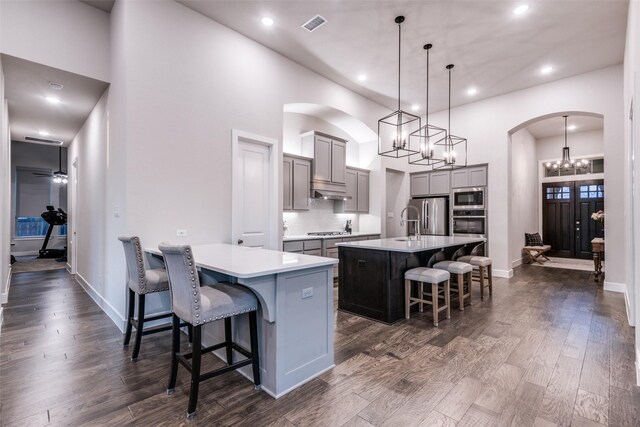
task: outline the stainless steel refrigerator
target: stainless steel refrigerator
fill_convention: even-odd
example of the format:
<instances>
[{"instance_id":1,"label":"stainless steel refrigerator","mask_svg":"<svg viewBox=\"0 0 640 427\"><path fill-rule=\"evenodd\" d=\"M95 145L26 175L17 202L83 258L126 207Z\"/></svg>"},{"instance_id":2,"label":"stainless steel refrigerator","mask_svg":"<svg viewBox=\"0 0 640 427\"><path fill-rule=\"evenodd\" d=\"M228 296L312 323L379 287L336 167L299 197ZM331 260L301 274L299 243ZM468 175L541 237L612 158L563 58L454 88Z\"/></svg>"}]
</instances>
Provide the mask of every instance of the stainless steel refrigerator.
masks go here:
<instances>
[{"instance_id":1,"label":"stainless steel refrigerator","mask_svg":"<svg viewBox=\"0 0 640 427\"><path fill-rule=\"evenodd\" d=\"M449 197L430 197L428 198L417 198L409 200L409 205L415 207L420 213L421 222L420 227L421 234L430 235L449 235ZM408 222L407 231L409 236L415 234L415 222ZM413 209L407 209L408 219L416 219L416 211Z\"/></svg>"}]
</instances>

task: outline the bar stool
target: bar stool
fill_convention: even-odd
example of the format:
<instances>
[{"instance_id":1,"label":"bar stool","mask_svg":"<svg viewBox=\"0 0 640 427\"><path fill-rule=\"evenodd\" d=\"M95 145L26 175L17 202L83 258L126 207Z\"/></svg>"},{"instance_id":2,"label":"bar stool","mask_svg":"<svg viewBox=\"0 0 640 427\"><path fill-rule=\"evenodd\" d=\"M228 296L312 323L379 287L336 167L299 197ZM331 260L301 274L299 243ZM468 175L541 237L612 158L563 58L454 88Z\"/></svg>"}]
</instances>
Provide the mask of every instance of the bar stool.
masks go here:
<instances>
[{"instance_id":1,"label":"bar stool","mask_svg":"<svg viewBox=\"0 0 640 427\"><path fill-rule=\"evenodd\" d=\"M457 280L452 283L456 286L452 291L458 293L459 310L464 311L464 299L468 297L469 305L472 305L471 298L471 284L473 267L469 264L461 262L447 260L449 261L441 261L433 264L433 268L448 271L453 276L455 276ZM464 287L464 281L466 275L468 283L468 288L466 293Z\"/></svg>"},{"instance_id":2,"label":"bar stool","mask_svg":"<svg viewBox=\"0 0 640 427\"><path fill-rule=\"evenodd\" d=\"M481 300L484 298L484 291L485 287L489 287L489 295L492 296L492 260L487 257L475 255L466 255L456 259L456 261L467 263L471 265L475 270L477 267L479 279Z\"/></svg>"},{"instance_id":3,"label":"bar stool","mask_svg":"<svg viewBox=\"0 0 640 427\"><path fill-rule=\"evenodd\" d=\"M145 318L145 296L149 293L167 291L169 287L167 274L164 269L148 269L142 251L140 240L137 236L128 237L122 236L117 237L123 244L127 266L127 282L129 290L129 295L126 330L123 346L128 346L132 331L132 326L136 328L136 336L131 361L135 363L139 354L142 336L159 332L170 330L172 325L164 325L143 330L145 322L171 317L171 313L158 315ZM136 294L138 298L138 318L134 319L135 301Z\"/></svg>"},{"instance_id":4,"label":"bar stool","mask_svg":"<svg viewBox=\"0 0 640 427\"><path fill-rule=\"evenodd\" d=\"M210 286L201 286L190 246L180 246L162 245L158 247L163 255L169 279L173 314L173 322L171 368L167 394L173 394L177 378L178 362L191 373L191 382L187 415L188 419L195 417L200 382L231 371L250 364L252 365L254 382L256 390L261 389L257 327L257 316L258 300L252 292L243 286L220 282ZM231 317L239 315L248 312L250 334L251 352L232 341ZM222 319L225 323L225 341L202 349L202 325ZM225 348L227 366L201 374L201 356L221 348ZM191 353L180 353L180 319L193 326L193 341ZM247 358L233 363L233 349Z\"/></svg>"},{"instance_id":5,"label":"bar stool","mask_svg":"<svg viewBox=\"0 0 640 427\"><path fill-rule=\"evenodd\" d=\"M448 271L423 267L419 267L405 271L405 315L406 319L410 319L410 308L412 305L419 304L419 311L423 313L423 305L426 304L432 305L434 326L438 327L439 312L446 309L446 318L450 320L450 275ZM411 286L414 281L418 283L418 297L411 297ZM424 283L431 284L431 293L424 292ZM444 298L444 305L439 306L439 299ZM443 294L441 298L439 288L443 284ZM425 295L431 297L431 299L424 299Z\"/></svg>"}]
</instances>

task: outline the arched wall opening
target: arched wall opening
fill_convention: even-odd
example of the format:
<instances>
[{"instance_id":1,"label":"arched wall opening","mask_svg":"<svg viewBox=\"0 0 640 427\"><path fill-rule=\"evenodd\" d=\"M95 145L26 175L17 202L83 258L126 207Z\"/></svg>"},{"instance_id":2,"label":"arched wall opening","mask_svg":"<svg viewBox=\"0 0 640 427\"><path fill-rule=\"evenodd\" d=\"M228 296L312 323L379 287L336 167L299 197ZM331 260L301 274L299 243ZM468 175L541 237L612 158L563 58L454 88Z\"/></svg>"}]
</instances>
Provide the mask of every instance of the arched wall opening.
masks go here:
<instances>
[{"instance_id":1,"label":"arched wall opening","mask_svg":"<svg viewBox=\"0 0 640 427\"><path fill-rule=\"evenodd\" d=\"M512 269L529 259L522 251L525 242L524 234L538 232L548 241L550 236L545 237L543 230L543 183L604 179L604 172L601 168L600 159L604 159L604 115L598 113L585 111L558 111L529 119L512 128L508 133L510 145L509 156L509 262ZM564 143L564 115L568 115L568 124L567 139L572 159L589 161L589 167L582 170L580 176L568 171L559 171L555 177L555 172L546 173L546 164L561 160Z\"/></svg>"}]
</instances>

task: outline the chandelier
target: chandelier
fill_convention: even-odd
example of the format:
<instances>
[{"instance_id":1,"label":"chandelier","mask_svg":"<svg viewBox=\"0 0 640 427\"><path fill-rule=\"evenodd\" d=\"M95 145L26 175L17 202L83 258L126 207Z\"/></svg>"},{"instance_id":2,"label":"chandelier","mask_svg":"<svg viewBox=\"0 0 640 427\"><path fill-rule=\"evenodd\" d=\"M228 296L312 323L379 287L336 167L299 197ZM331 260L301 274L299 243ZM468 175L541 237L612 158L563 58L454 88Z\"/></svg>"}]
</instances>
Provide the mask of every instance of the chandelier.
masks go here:
<instances>
[{"instance_id":1,"label":"chandelier","mask_svg":"<svg viewBox=\"0 0 640 427\"><path fill-rule=\"evenodd\" d=\"M436 165L443 162L443 158L435 158L435 150L436 144L441 144L447 135L447 131L442 128L434 126L429 124L429 69L430 65L429 60L429 54L432 44L425 44L423 47L427 54L426 81L425 123L426 124L409 135L409 139L410 151L418 153L409 155L409 164L415 164L429 166L432 168Z\"/></svg>"},{"instance_id":2,"label":"chandelier","mask_svg":"<svg viewBox=\"0 0 640 427\"><path fill-rule=\"evenodd\" d=\"M586 168L589 164L589 161L585 159L581 160L577 160L571 159L570 154L570 149L568 145L568 138L567 134L568 128L568 115L563 115L564 119L564 146L562 150L562 159L555 162L547 162L545 166L549 171L563 169L568 170L572 168L579 170Z\"/></svg>"},{"instance_id":3,"label":"chandelier","mask_svg":"<svg viewBox=\"0 0 640 427\"><path fill-rule=\"evenodd\" d=\"M418 150L411 150L408 144L408 136L417 129L421 128L421 121L420 117L406 112L401 109L401 25L405 19L403 16L398 16L394 19L398 27L398 96L397 101L398 109L392 113L384 117L378 121L378 154L382 156L395 158L406 157L412 154L417 154Z\"/></svg>"},{"instance_id":4,"label":"chandelier","mask_svg":"<svg viewBox=\"0 0 640 427\"><path fill-rule=\"evenodd\" d=\"M445 67L448 71L448 126L446 135L442 140L435 144L435 154L437 158L441 158L442 162L433 166L433 169L455 169L467 166L467 139L457 136L451 134L451 71L454 67L454 64L450 64Z\"/></svg>"}]
</instances>

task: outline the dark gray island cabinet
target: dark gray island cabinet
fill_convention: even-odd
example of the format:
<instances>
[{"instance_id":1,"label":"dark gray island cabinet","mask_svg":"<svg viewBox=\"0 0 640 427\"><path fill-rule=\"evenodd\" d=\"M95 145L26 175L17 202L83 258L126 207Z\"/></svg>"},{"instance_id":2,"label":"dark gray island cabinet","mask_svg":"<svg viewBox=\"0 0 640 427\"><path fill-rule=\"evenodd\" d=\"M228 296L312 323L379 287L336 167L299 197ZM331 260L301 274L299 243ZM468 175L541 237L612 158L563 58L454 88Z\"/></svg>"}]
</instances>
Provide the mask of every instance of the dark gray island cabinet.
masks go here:
<instances>
[{"instance_id":1,"label":"dark gray island cabinet","mask_svg":"<svg viewBox=\"0 0 640 427\"><path fill-rule=\"evenodd\" d=\"M477 238L438 236L421 236L420 240L408 240L408 238L397 238L339 243L339 266L338 309L347 312L390 324L404 318L404 273L410 268L429 266L429 261L439 252L443 252L444 259L449 259L458 250L466 246L469 251L476 245L485 241L485 238Z\"/></svg>"}]
</instances>

